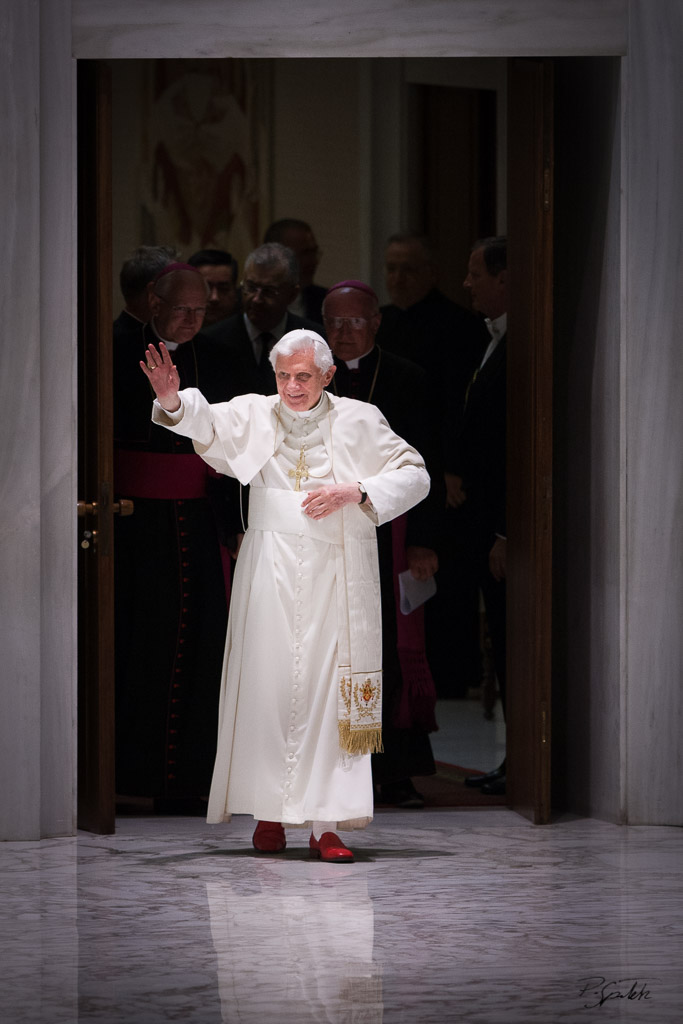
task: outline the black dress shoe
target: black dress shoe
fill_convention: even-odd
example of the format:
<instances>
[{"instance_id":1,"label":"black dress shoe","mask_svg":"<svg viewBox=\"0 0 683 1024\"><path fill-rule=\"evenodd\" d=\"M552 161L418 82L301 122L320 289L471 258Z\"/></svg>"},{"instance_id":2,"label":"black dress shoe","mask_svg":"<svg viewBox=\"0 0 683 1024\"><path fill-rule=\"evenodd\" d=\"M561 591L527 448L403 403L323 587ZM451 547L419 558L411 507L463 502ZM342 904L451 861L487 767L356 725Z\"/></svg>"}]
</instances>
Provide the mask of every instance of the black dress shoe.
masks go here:
<instances>
[{"instance_id":1,"label":"black dress shoe","mask_svg":"<svg viewBox=\"0 0 683 1024\"><path fill-rule=\"evenodd\" d=\"M379 798L382 803L404 809L419 809L424 807L425 799L416 789L411 779L407 778L396 782L382 784L379 788Z\"/></svg>"},{"instance_id":2,"label":"black dress shoe","mask_svg":"<svg viewBox=\"0 0 683 1024\"><path fill-rule=\"evenodd\" d=\"M492 782L486 784L482 786L480 792L485 795L490 796L506 795L506 778L504 774L503 776Z\"/></svg>"},{"instance_id":3,"label":"black dress shoe","mask_svg":"<svg viewBox=\"0 0 683 1024\"><path fill-rule=\"evenodd\" d=\"M469 787L480 788L484 787L497 781L502 778L504 779L506 772L506 767L505 760L499 767L488 773L479 775L469 776L464 779L464 784Z\"/></svg>"}]
</instances>

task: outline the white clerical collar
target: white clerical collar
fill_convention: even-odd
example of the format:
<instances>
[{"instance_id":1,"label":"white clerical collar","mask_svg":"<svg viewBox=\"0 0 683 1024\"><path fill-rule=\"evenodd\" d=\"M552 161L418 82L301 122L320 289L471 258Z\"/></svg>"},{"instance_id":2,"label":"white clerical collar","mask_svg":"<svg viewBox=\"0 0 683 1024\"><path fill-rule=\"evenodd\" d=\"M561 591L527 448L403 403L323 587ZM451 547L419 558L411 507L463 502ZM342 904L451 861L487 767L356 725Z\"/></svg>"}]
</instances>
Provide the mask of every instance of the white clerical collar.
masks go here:
<instances>
[{"instance_id":1,"label":"white clerical collar","mask_svg":"<svg viewBox=\"0 0 683 1024\"><path fill-rule=\"evenodd\" d=\"M291 410L289 411L295 413L297 417L305 419L319 412L326 395L327 394L323 391L318 402L315 406L308 410L301 411L299 410Z\"/></svg>"},{"instance_id":2,"label":"white clerical collar","mask_svg":"<svg viewBox=\"0 0 683 1024\"><path fill-rule=\"evenodd\" d=\"M363 359L370 355L374 348L374 344L373 346L369 351L365 353L361 356L351 360L344 360L346 366L349 370L353 370L358 369L361 361Z\"/></svg>"},{"instance_id":3,"label":"white clerical collar","mask_svg":"<svg viewBox=\"0 0 683 1024\"><path fill-rule=\"evenodd\" d=\"M152 329L153 333L159 341L163 341L168 351L173 351L178 348L178 343L172 341L168 341L161 336L156 328L154 317L150 322Z\"/></svg>"},{"instance_id":4,"label":"white clerical collar","mask_svg":"<svg viewBox=\"0 0 683 1024\"><path fill-rule=\"evenodd\" d=\"M280 340L286 332L286 327L287 315L286 313L278 324L267 332L262 331L253 325L245 312L243 315L244 322L250 341L254 342L258 339L262 333L270 333L274 339L274 343Z\"/></svg>"}]
</instances>

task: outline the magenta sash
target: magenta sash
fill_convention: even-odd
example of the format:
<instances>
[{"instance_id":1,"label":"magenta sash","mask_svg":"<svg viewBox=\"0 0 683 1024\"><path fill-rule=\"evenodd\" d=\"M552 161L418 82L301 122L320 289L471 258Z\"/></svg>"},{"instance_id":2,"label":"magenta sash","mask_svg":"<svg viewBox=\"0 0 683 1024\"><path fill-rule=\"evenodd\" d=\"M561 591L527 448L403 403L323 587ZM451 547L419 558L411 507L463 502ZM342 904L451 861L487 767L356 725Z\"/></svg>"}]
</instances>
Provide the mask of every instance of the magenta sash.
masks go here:
<instances>
[{"instance_id":1,"label":"magenta sash","mask_svg":"<svg viewBox=\"0 0 683 1024\"><path fill-rule=\"evenodd\" d=\"M170 500L193 500L207 497L207 478L220 476L195 453L157 453L114 449L114 484L116 493L120 498ZM224 545L219 544L227 604L230 599L232 562L230 553Z\"/></svg>"},{"instance_id":2,"label":"magenta sash","mask_svg":"<svg viewBox=\"0 0 683 1024\"><path fill-rule=\"evenodd\" d=\"M199 455L191 453L178 454L131 451L116 449L114 455L115 491L121 497L142 498L166 500L188 500L206 497L206 476L213 473Z\"/></svg>"},{"instance_id":3,"label":"magenta sash","mask_svg":"<svg viewBox=\"0 0 683 1024\"><path fill-rule=\"evenodd\" d=\"M436 691L425 651L424 606L420 607L406 616L400 610L399 573L408 568L406 552L407 515L403 514L392 521L392 540L393 576L398 642L398 653L403 683L399 704L392 724L398 728L417 728L429 732L438 730L435 715Z\"/></svg>"}]
</instances>

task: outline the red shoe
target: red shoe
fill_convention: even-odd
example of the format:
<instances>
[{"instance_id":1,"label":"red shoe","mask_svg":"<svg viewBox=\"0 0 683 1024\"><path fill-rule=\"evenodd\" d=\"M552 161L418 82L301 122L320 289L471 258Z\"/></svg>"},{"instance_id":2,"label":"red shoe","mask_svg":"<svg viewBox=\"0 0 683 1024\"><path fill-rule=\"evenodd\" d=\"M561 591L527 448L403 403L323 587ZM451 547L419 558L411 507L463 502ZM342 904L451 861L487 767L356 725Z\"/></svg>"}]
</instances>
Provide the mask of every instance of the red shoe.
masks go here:
<instances>
[{"instance_id":1,"label":"red shoe","mask_svg":"<svg viewBox=\"0 0 683 1024\"><path fill-rule=\"evenodd\" d=\"M352 851L345 847L341 840L335 833L329 832L324 832L320 838L320 840L316 840L312 833L309 842L309 848L310 856L317 857L323 861L337 863L344 862L348 863L353 862L354 858Z\"/></svg>"},{"instance_id":2,"label":"red shoe","mask_svg":"<svg viewBox=\"0 0 683 1024\"><path fill-rule=\"evenodd\" d=\"M285 831L281 823L268 821L258 821L255 831L252 838L252 842L255 849L260 852L278 853L285 849L286 845Z\"/></svg>"}]
</instances>

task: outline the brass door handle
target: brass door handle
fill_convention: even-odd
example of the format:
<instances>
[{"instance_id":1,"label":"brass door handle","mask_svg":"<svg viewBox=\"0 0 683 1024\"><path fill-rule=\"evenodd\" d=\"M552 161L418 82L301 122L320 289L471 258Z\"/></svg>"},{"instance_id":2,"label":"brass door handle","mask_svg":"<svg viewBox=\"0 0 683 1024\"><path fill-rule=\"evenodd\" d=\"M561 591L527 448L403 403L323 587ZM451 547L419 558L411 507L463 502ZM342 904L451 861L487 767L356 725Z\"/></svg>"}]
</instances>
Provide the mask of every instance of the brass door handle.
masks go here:
<instances>
[{"instance_id":1,"label":"brass door handle","mask_svg":"<svg viewBox=\"0 0 683 1024\"><path fill-rule=\"evenodd\" d=\"M134 502L129 499L120 499L120 501L113 503L112 510L114 514L118 514L123 517L132 515L134 512Z\"/></svg>"},{"instance_id":2,"label":"brass door handle","mask_svg":"<svg viewBox=\"0 0 683 1024\"><path fill-rule=\"evenodd\" d=\"M134 512L134 502L129 499L121 499L120 501L112 503L112 513L117 514L123 517L132 515ZM89 515L97 515L99 511L98 501L88 502L80 500L77 503L77 516L82 517Z\"/></svg>"}]
</instances>

